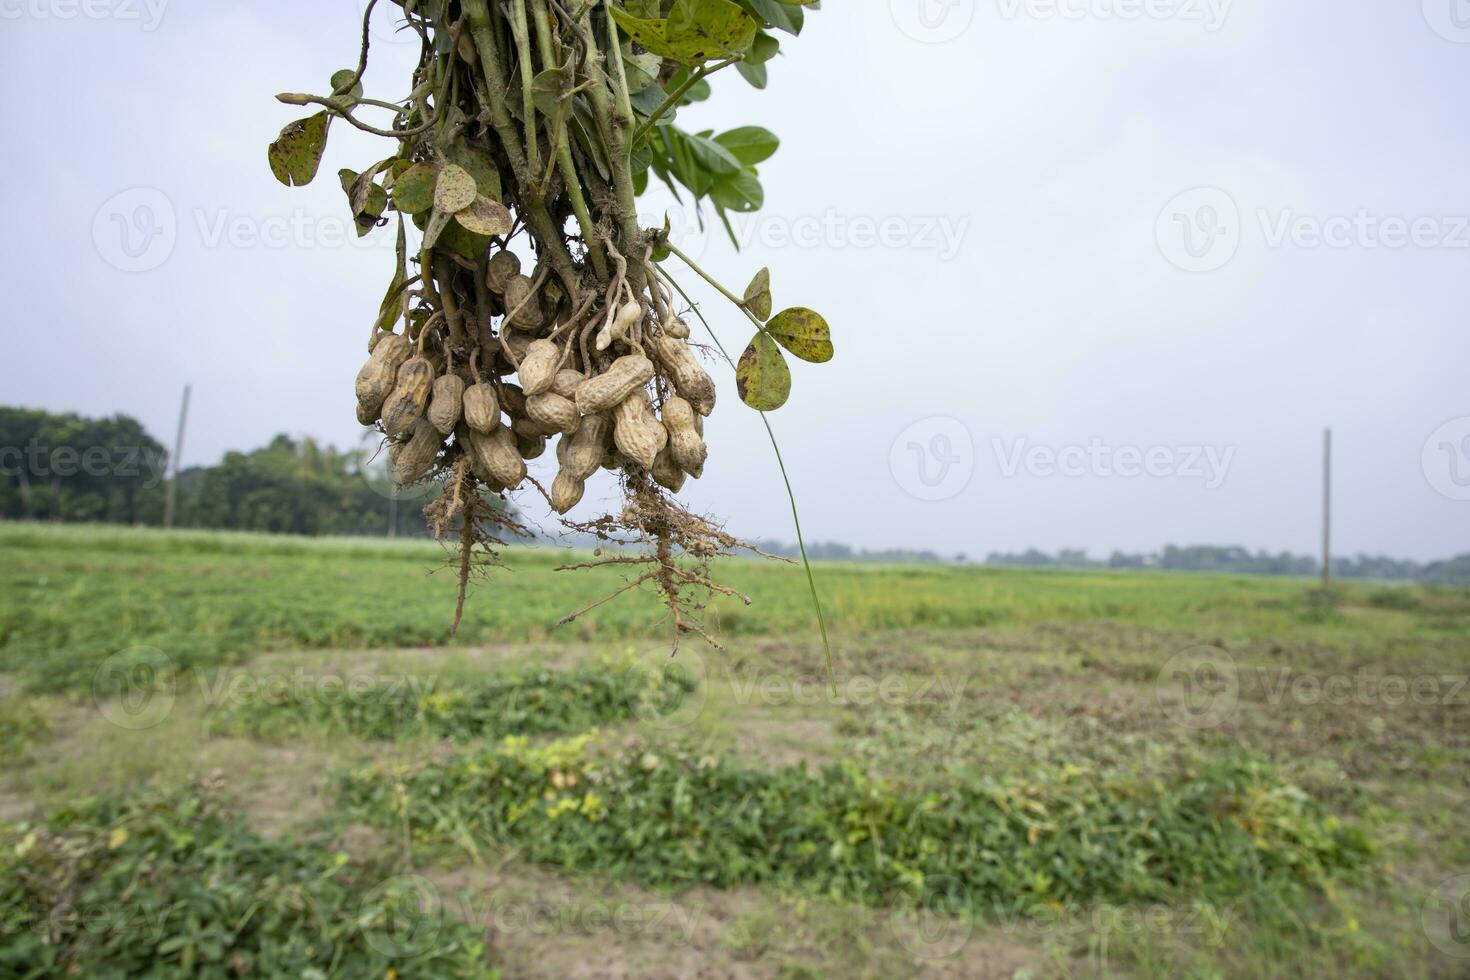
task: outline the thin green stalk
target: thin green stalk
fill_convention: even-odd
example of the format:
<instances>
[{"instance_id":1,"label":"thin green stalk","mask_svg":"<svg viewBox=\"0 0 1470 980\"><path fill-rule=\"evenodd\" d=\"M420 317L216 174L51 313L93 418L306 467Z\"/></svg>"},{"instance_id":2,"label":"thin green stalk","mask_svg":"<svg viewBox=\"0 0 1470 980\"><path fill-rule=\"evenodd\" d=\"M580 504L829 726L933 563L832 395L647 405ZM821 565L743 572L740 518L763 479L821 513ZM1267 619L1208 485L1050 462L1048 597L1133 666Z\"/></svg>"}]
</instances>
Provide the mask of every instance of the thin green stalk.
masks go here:
<instances>
[{"instance_id":1,"label":"thin green stalk","mask_svg":"<svg viewBox=\"0 0 1470 980\"><path fill-rule=\"evenodd\" d=\"M644 123L640 125L631 138L630 145L636 147L639 141L649 132L659 119L678 103L689 90L700 81L726 67L741 62L742 58L733 58L722 62L712 68L701 67L695 71L690 73L690 77L673 92L667 98Z\"/></svg>"},{"instance_id":2,"label":"thin green stalk","mask_svg":"<svg viewBox=\"0 0 1470 980\"><path fill-rule=\"evenodd\" d=\"M748 310L743 299L737 297L704 270L692 259L670 242L664 241L664 245L671 253L679 258L692 270L739 308L759 329L764 330L766 326Z\"/></svg>"},{"instance_id":3,"label":"thin green stalk","mask_svg":"<svg viewBox=\"0 0 1470 980\"><path fill-rule=\"evenodd\" d=\"M489 90L487 94L494 127L510 160L518 182L524 184L533 178L528 169L519 133L506 105L503 94L506 90L506 78L494 35L494 20L490 15L486 0L463 0L463 7L470 20L472 38L481 61Z\"/></svg>"},{"instance_id":4,"label":"thin green stalk","mask_svg":"<svg viewBox=\"0 0 1470 980\"><path fill-rule=\"evenodd\" d=\"M831 647L823 610L815 582L813 570L806 550L794 491L773 429L765 412L759 412L775 454L791 507L798 544L824 646L826 668L830 687L833 695L837 695ZM733 369L735 364L697 305L683 288L663 267L658 266L660 273L681 295L714 341L723 356Z\"/></svg>"},{"instance_id":5,"label":"thin green stalk","mask_svg":"<svg viewBox=\"0 0 1470 980\"><path fill-rule=\"evenodd\" d=\"M527 166L533 175L539 174L541 169L539 143L536 135L538 114L534 103L533 88L535 69L526 9L524 0L513 0L511 7L511 21L512 33L518 54L522 88L522 108L526 133ZM534 181L527 188L528 193L533 195L538 192Z\"/></svg>"}]
</instances>

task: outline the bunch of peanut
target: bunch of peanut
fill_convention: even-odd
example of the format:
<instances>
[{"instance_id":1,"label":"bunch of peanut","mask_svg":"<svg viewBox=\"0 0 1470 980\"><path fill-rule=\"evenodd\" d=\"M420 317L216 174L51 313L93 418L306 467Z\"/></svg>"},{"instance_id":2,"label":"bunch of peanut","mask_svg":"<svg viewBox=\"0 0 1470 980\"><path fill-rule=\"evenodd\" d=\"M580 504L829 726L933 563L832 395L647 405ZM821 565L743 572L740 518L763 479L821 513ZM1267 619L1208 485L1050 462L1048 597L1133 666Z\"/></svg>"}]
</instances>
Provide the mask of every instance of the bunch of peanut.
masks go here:
<instances>
[{"instance_id":1,"label":"bunch of peanut","mask_svg":"<svg viewBox=\"0 0 1470 980\"><path fill-rule=\"evenodd\" d=\"M377 423L388 437L395 480L401 487L417 483L461 457L493 492L513 491L527 479L526 461L540 458L556 436L559 470L549 492L554 511L564 515L583 499L587 481L600 469L647 474L672 493L681 489L688 477L700 478L707 456L702 423L715 406L716 386L689 346L687 325L659 303L656 310L632 298L581 318L554 287L537 288L513 252L499 251L487 262L484 282L500 325L468 325L454 338L438 319L420 326L416 341L392 332L378 335L356 382L359 422L368 427Z\"/></svg>"}]
</instances>

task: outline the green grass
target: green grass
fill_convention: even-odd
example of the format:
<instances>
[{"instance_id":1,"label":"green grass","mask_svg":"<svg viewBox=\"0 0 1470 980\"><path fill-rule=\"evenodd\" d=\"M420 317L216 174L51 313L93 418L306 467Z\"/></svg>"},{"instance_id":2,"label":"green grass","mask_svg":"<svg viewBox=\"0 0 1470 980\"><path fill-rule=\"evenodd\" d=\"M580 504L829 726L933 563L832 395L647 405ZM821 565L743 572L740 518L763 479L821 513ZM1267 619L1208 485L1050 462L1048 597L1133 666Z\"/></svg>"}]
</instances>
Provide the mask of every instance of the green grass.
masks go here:
<instances>
[{"instance_id":1,"label":"green grass","mask_svg":"<svg viewBox=\"0 0 1470 980\"><path fill-rule=\"evenodd\" d=\"M512 845L529 860L618 875L657 886L768 884L866 904L914 903L955 915L1080 903L1156 901L1179 894L1214 902L1327 886L1331 873L1364 865L1372 849L1360 831L1324 814L1300 789L1281 781L1269 766L1229 757L1165 783L1137 770L1093 773L1069 767L1008 784L985 778L954 781L942 791L917 792L899 783L870 778L854 765L749 769L721 757L665 745L598 754L584 737L537 747L515 737L445 762L374 767L341 776L339 790L354 817L469 849Z\"/></svg>"},{"instance_id":2,"label":"green grass","mask_svg":"<svg viewBox=\"0 0 1470 980\"><path fill-rule=\"evenodd\" d=\"M208 669L270 650L439 646L558 638L570 641L657 636L664 610L652 595L629 595L558 631L556 621L614 590L622 580L592 572L554 572L570 553L551 549L510 548L505 569L474 590L458 637L449 635L455 588L441 549L432 543L276 538L242 534L0 524L0 671L14 671L31 690L86 690L95 684L126 686L128 667L160 650L176 669ZM1222 638L1311 635L1328 642L1432 640L1451 612L1461 616L1470 602L1452 595L1419 618L1371 605L1369 590L1348 589L1345 609L1322 610L1307 600L1302 582L1222 576L1029 572L976 568L831 563L818 566L818 583L838 637L874 630L959 629L997 625L1104 620L1210 633ZM725 597L715 600L710 615L722 636L816 635L813 613L799 567L756 560L729 560L718 567L719 578L753 598L751 608ZM119 669L97 672L113 656Z\"/></svg>"},{"instance_id":3,"label":"green grass","mask_svg":"<svg viewBox=\"0 0 1470 980\"><path fill-rule=\"evenodd\" d=\"M442 977L492 977L483 942L471 929L423 902L415 881L384 867L354 863L347 854L315 845L265 840L226 812L205 788L190 787L167 793L144 792L86 802L60 810L41 827L0 826L0 968L6 976L126 976L222 978L240 976L392 976L395 969Z\"/></svg>"},{"instance_id":4,"label":"green grass","mask_svg":"<svg viewBox=\"0 0 1470 980\"><path fill-rule=\"evenodd\" d=\"M464 740L520 735L574 734L601 725L629 721L643 715L658 717L675 711L696 683L677 665L655 672L633 658L612 658L564 671L535 670L465 679L457 683L443 683L439 677L400 677L351 683L289 683L247 686L209 717L211 733L246 734L283 742L310 732L345 733L362 739L389 740L433 738Z\"/></svg>"},{"instance_id":5,"label":"green grass","mask_svg":"<svg viewBox=\"0 0 1470 980\"><path fill-rule=\"evenodd\" d=\"M1324 596L1310 582L1206 575L1060 573L972 568L819 564L816 573L833 625L837 696L831 694L801 569L758 561L722 562L716 576L752 595L754 605L716 603L725 653L685 644L676 666L698 680L672 707L639 700L606 669L609 662L663 666L669 650L655 599L629 595L565 631L550 624L616 586L616 579L553 571L566 554L521 548L473 595L461 636L447 636L454 586L435 544L0 524L0 820L35 820L98 796L113 808L223 769L222 805L241 816L226 837L352 853L351 867L424 876L495 949L487 963L515 976L572 976L589 965L624 975L878 976L1463 977L1435 890L1470 869L1470 596L1464 590L1346 586ZM551 749L544 737L595 724L602 730L585 750ZM373 894L365 872L351 871L340 900L350 907ZM1224 671L1230 709L1202 725L1193 712L1219 694ZM1218 670L1181 675L1177 655L1202 648ZM675 928L620 926L619 909ZM351 704L315 694L359 682ZM322 782L329 771L353 773L339 793ZM600 914L546 921L547 907ZM193 858L178 880L207 880ZM128 712L151 693L156 714ZM533 739L498 747L508 730Z\"/></svg>"}]
</instances>

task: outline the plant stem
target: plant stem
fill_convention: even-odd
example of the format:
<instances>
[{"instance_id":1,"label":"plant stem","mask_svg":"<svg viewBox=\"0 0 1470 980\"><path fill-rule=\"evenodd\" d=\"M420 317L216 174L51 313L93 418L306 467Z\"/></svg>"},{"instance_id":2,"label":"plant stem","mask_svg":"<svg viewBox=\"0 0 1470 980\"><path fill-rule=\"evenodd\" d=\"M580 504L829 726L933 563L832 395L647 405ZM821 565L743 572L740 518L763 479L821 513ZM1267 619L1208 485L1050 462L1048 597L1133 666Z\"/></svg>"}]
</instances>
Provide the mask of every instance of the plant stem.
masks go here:
<instances>
[{"instance_id":1,"label":"plant stem","mask_svg":"<svg viewBox=\"0 0 1470 980\"><path fill-rule=\"evenodd\" d=\"M664 244L672 254L678 257L692 270L739 308L759 329L764 330L766 326L749 311L742 299L738 298L706 272L692 259L670 242L665 241Z\"/></svg>"},{"instance_id":2,"label":"plant stem","mask_svg":"<svg viewBox=\"0 0 1470 980\"><path fill-rule=\"evenodd\" d=\"M832 694L837 695L833 666L832 651L824 614L815 582L813 570L806 550L795 496L774 431L765 412L758 412L766 429L776 457L790 503L797 540L824 646L826 670ZM659 272L681 295L714 341L721 354L733 370L736 365L695 302L675 279L659 265Z\"/></svg>"},{"instance_id":3,"label":"plant stem","mask_svg":"<svg viewBox=\"0 0 1470 980\"><path fill-rule=\"evenodd\" d=\"M732 58L722 62L712 68L702 66L691 74L655 111L650 117L641 124L631 137L630 145L636 147L638 143L667 111L676 106L683 97L695 84L722 69L739 62L741 58Z\"/></svg>"}]
</instances>

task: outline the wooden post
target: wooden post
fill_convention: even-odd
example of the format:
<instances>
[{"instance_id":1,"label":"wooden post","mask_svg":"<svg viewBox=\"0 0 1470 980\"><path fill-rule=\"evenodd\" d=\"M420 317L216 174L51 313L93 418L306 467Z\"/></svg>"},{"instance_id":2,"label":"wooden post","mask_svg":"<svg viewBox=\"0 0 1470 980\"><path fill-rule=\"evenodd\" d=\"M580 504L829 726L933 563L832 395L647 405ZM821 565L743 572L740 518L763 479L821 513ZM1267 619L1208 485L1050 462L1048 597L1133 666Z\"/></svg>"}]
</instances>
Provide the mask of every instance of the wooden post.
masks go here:
<instances>
[{"instance_id":1,"label":"wooden post","mask_svg":"<svg viewBox=\"0 0 1470 980\"><path fill-rule=\"evenodd\" d=\"M171 473L166 489L163 524L166 529L174 526L178 477L191 391L190 385L185 385L173 453L171 460Z\"/></svg>"},{"instance_id":2,"label":"wooden post","mask_svg":"<svg viewBox=\"0 0 1470 980\"><path fill-rule=\"evenodd\" d=\"M1331 531L1332 509L1332 431L1329 427L1324 434L1324 472L1323 495L1323 536L1322 569L1322 586L1324 590L1331 587Z\"/></svg>"}]
</instances>

